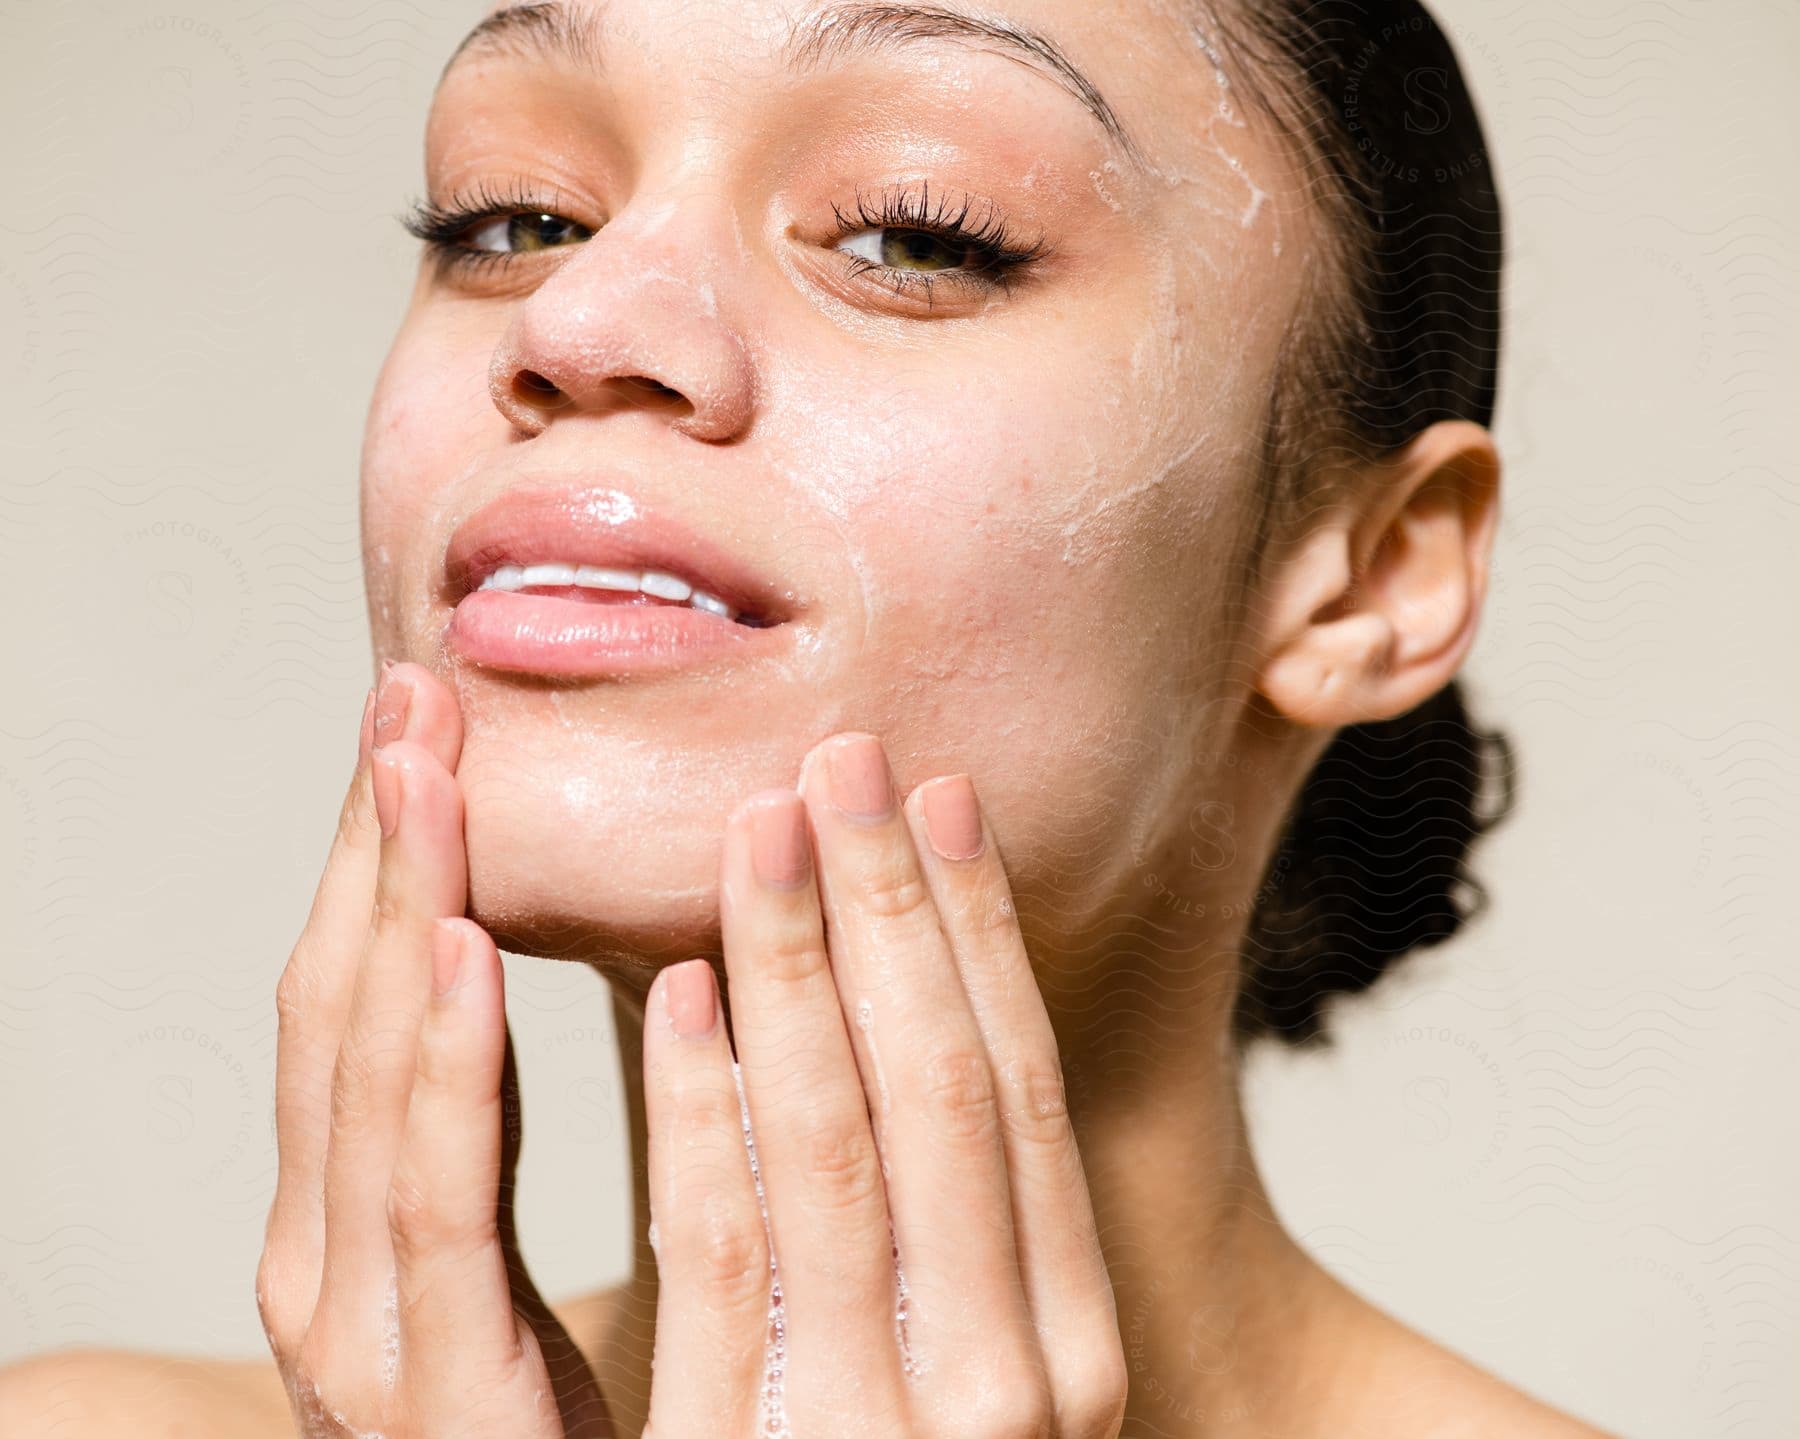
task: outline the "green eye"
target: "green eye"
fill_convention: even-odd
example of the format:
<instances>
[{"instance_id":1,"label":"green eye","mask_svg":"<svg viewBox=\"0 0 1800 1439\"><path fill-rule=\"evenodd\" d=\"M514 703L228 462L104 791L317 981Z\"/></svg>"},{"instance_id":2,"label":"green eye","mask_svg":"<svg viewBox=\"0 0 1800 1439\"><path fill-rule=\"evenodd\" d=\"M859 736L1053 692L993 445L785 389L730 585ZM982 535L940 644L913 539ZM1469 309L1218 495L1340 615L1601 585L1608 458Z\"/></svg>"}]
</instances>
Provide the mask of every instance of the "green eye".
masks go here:
<instances>
[{"instance_id":1,"label":"green eye","mask_svg":"<svg viewBox=\"0 0 1800 1439\"><path fill-rule=\"evenodd\" d=\"M550 213L519 213L494 217L470 229L466 241L468 248L489 253L515 253L545 250L582 242L591 237L593 232L578 223Z\"/></svg>"},{"instance_id":2,"label":"green eye","mask_svg":"<svg viewBox=\"0 0 1800 1439\"><path fill-rule=\"evenodd\" d=\"M954 270L964 267L972 258L971 247L949 237L918 229L886 227L866 230L845 239L839 247L874 264L901 271L928 272Z\"/></svg>"},{"instance_id":3,"label":"green eye","mask_svg":"<svg viewBox=\"0 0 1800 1439\"><path fill-rule=\"evenodd\" d=\"M968 260L967 248L925 231L897 229L887 229L882 232L883 263L898 269L936 270L955 269Z\"/></svg>"}]
</instances>

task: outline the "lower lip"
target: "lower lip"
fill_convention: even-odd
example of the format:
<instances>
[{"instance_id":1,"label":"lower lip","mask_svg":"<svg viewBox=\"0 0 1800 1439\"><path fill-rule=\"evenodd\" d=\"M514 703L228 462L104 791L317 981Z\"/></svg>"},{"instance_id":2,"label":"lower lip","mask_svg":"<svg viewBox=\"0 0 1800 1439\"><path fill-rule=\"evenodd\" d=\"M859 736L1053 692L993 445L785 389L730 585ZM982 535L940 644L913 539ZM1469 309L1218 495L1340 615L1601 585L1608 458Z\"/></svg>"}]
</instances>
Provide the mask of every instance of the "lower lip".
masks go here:
<instances>
[{"instance_id":1,"label":"lower lip","mask_svg":"<svg viewBox=\"0 0 1800 1439\"><path fill-rule=\"evenodd\" d=\"M766 647L780 634L781 626L754 628L690 606L662 603L645 598L602 600L494 589L471 592L457 604L445 635L449 648L468 661L492 669L551 676L586 677L671 670L751 654Z\"/></svg>"}]
</instances>

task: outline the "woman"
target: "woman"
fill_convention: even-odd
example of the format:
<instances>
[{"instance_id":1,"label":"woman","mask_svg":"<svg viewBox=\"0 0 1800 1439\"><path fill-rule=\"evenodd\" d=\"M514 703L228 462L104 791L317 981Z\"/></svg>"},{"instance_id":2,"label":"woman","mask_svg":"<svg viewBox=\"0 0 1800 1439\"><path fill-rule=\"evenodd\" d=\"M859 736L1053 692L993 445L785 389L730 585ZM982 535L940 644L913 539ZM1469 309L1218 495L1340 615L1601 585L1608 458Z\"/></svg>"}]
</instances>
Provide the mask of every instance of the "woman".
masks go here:
<instances>
[{"instance_id":1,"label":"woman","mask_svg":"<svg viewBox=\"0 0 1800 1439\"><path fill-rule=\"evenodd\" d=\"M428 198L408 220L428 254L371 406L361 475L364 558L380 680L364 709L357 765L314 908L280 983L279 1178L256 1288L276 1367L67 1355L14 1373L12 1412L74 1434L161 1412L169 1433L356 1435L1385 1435L1592 1434L1398 1324L1335 1281L1284 1232L1259 1183L1234 1085L1243 1043L1318 1034L1325 1001L1456 928L1485 757L1453 686L1482 612L1499 496L1491 416L1498 341L1499 215L1475 114L1439 30L1411 3L1010 0L1002 7L565 0L493 10L448 65L427 125ZM589 964L612 986L633 1120L638 1265L618 1290L546 1306L519 1258L509 1218L517 1134L497 947Z\"/></svg>"}]
</instances>

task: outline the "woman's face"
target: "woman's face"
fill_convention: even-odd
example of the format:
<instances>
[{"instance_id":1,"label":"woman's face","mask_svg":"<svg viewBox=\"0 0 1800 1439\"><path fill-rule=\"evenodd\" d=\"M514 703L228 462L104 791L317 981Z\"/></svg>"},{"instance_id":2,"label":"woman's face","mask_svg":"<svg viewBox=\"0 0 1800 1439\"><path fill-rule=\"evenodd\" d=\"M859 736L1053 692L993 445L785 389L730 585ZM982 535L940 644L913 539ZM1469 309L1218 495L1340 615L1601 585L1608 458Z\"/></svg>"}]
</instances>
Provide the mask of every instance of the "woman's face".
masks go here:
<instances>
[{"instance_id":1,"label":"woman's face","mask_svg":"<svg viewBox=\"0 0 1800 1439\"><path fill-rule=\"evenodd\" d=\"M461 694L472 911L512 948L550 954L628 950L673 960L716 945L718 847L729 810L756 788L794 785L802 755L828 733L867 729L885 740L901 791L939 772L973 775L1028 924L1067 926L1099 911L1184 832L1234 671L1224 603L1244 554L1255 456L1281 341L1311 248L1289 170L1221 84L1198 33L1152 0L1002 0L1016 34L959 25L940 10L734 0L570 0L558 10L536 5L462 51L442 82L427 128L427 194L432 205L524 212L468 222L449 263L427 261L372 399L362 469L364 560L377 653L433 665ZM651 635L701 634L697 649L629 654L558 639L620 618L591 588L548 599L466 587L499 563L629 563L659 520L700 541L660 538L662 567L701 585L734 569L757 583L755 627L688 611ZM544 502L511 524L458 526L514 491ZM1029 47L1024 31L1045 35L1090 84Z\"/></svg>"}]
</instances>

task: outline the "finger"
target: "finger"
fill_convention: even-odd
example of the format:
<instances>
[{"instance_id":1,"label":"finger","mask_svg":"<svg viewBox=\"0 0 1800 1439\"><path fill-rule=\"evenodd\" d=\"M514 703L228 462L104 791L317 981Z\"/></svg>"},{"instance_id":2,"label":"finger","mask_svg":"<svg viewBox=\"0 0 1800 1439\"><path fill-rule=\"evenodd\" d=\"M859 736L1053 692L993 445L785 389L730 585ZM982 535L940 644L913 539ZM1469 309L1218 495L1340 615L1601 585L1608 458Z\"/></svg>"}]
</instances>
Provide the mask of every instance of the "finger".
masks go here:
<instances>
[{"instance_id":1,"label":"finger","mask_svg":"<svg viewBox=\"0 0 1800 1439\"><path fill-rule=\"evenodd\" d=\"M768 790L745 799L727 823L721 863L721 923L737 1054L764 1191L786 1322L788 1411L797 1433L817 1413L823 1433L847 1410L870 1415L902 1402L894 1319L895 1292L885 1190L861 1081L828 959L802 800L790 790ZM891 1368L871 1357L887 1355Z\"/></svg>"},{"instance_id":2,"label":"finger","mask_svg":"<svg viewBox=\"0 0 1800 1439\"><path fill-rule=\"evenodd\" d=\"M1051 1384L1058 1434L1106 1433L1124 1399L1124 1374L1114 1296L1099 1240L1081 1157L1067 1111L1056 1040L1022 940L1007 876L968 775L930 779L908 795L904 808L997 1084L1019 1266Z\"/></svg>"},{"instance_id":3,"label":"finger","mask_svg":"<svg viewBox=\"0 0 1800 1439\"><path fill-rule=\"evenodd\" d=\"M461 916L466 906L466 861L463 848L461 791L447 769L421 745L405 739L373 750L372 768L383 837L367 940L332 1078L328 1142L324 1177L325 1247L319 1310L350 1343L369 1337L366 1325L377 1319L394 1261L385 1208L416 1068L418 1034L429 992L435 920Z\"/></svg>"},{"instance_id":4,"label":"finger","mask_svg":"<svg viewBox=\"0 0 1800 1439\"><path fill-rule=\"evenodd\" d=\"M770 1327L771 1255L744 1136L740 1093L720 1013L714 973L706 960L689 960L660 971L649 990L644 1026L643 1056L648 1138L649 1187L659 1280L649 1427L660 1435L763 1433L760 1399Z\"/></svg>"},{"instance_id":5,"label":"finger","mask_svg":"<svg viewBox=\"0 0 1800 1439\"><path fill-rule=\"evenodd\" d=\"M875 1113L898 1252L909 1290L907 1344L932 1394L954 1409L991 1381L974 1367L1014 1373L1038 1359L1016 1261L1006 1169L994 1085L984 1046L924 877L881 744L872 734L849 733L828 738L803 772L802 786L815 834L831 960L844 1010L855 1019L857 1044Z\"/></svg>"},{"instance_id":6,"label":"finger","mask_svg":"<svg viewBox=\"0 0 1800 1439\"><path fill-rule=\"evenodd\" d=\"M430 1432L445 1432L466 1418L469 1395L503 1396L516 1389L528 1373L519 1364L519 1333L497 1221L502 1143L502 1073L506 1042L503 969L493 940L473 920L438 919L431 932L431 986L419 1032L414 1078L386 1208L395 1261L395 1318L397 1343L384 1378L391 1384L402 1354L411 1409ZM552 1432L557 1410L553 1396L546 1394L536 1415L526 1410L513 1415L519 1433ZM530 1393L513 1395L525 1406Z\"/></svg>"},{"instance_id":7,"label":"finger","mask_svg":"<svg viewBox=\"0 0 1800 1439\"><path fill-rule=\"evenodd\" d=\"M405 738L422 744L448 768L457 762L463 737L459 710L452 692L420 665L384 666L383 681L372 689L364 708L357 765L340 811L335 836L306 922L277 985L278 1037L275 1096L279 1175L269 1218L266 1257L282 1272L264 1286L272 1302L298 1304L310 1315L324 1238L322 1183L329 1125L331 1076L348 1011L357 968L368 932L381 841L369 766L377 729L384 738Z\"/></svg>"}]
</instances>

